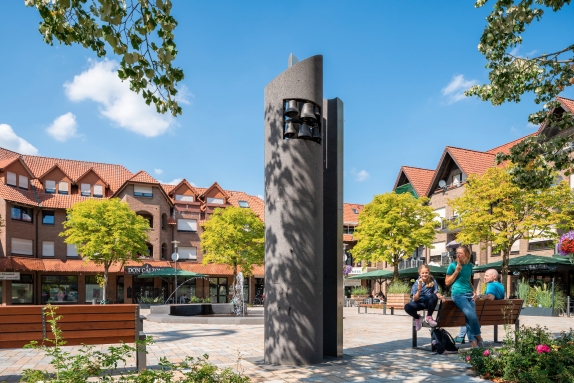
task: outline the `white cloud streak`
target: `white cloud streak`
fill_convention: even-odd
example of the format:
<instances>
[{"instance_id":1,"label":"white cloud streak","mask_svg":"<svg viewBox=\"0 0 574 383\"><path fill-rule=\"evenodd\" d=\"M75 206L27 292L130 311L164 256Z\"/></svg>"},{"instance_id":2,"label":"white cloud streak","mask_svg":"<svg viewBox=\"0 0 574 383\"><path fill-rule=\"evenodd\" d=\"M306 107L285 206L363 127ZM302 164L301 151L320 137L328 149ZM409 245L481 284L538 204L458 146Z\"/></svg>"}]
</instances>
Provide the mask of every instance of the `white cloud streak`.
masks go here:
<instances>
[{"instance_id":1,"label":"white cloud streak","mask_svg":"<svg viewBox=\"0 0 574 383\"><path fill-rule=\"evenodd\" d=\"M163 172L163 170L158 168L156 168L155 167L154 172L157 175L161 175Z\"/></svg>"},{"instance_id":2,"label":"white cloud streak","mask_svg":"<svg viewBox=\"0 0 574 383\"><path fill-rule=\"evenodd\" d=\"M38 154L38 149L22 138L16 135L12 127L6 124L0 124L0 147L17 152L21 154L36 155Z\"/></svg>"},{"instance_id":3,"label":"white cloud streak","mask_svg":"<svg viewBox=\"0 0 574 383\"><path fill-rule=\"evenodd\" d=\"M175 119L168 115L161 115L156 112L155 105L146 105L141 95L130 91L128 81L122 82L118 77L117 72L118 62L105 60L100 62L92 62L89 69L74 77L73 82L66 82L64 86L67 97L72 101L77 102L88 100L94 101L100 105L100 114L107 118L120 127L147 137L155 137L164 133L175 124Z\"/></svg>"},{"instance_id":4,"label":"white cloud streak","mask_svg":"<svg viewBox=\"0 0 574 383\"><path fill-rule=\"evenodd\" d=\"M452 104L462 100L466 98L464 91L468 90L472 86L478 84L478 80L466 80L463 75L455 75L449 84L441 90L442 94L447 99L448 104Z\"/></svg>"},{"instance_id":5,"label":"white cloud streak","mask_svg":"<svg viewBox=\"0 0 574 383\"><path fill-rule=\"evenodd\" d=\"M365 170L363 170L357 171L354 167L351 171L351 173L357 182L362 182L366 180L370 177L370 174Z\"/></svg>"},{"instance_id":6,"label":"white cloud streak","mask_svg":"<svg viewBox=\"0 0 574 383\"><path fill-rule=\"evenodd\" d=\"M46 129L47 133L51 136L56 140L61 142L65 142L70 138L77 136L77 127L76 116L70 112L67 113L56 118L52 124Z\"/></svg>"}]
</instances>

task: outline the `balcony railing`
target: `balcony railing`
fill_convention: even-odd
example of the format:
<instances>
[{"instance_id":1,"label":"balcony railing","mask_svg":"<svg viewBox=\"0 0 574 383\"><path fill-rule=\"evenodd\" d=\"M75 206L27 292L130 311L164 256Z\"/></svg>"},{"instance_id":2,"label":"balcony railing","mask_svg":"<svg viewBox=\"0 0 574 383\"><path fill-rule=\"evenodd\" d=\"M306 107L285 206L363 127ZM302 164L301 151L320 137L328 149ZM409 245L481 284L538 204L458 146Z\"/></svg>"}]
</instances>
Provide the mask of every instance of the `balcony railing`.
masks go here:
<instances>
[{"instance_id":1,"label":"balcony railing","mask_svg":"<svg viewBox=\"0 0 574 383\"><path fill-rule=\"evenodd\" d=\"M414 259L407 259L405 260L401 260L398 266L398 269L405 269L409 268L418 267L426 262L424 260Z\"/></svg>"},{"instance_id":2,"label":"balcony railing","mask_svg":"<svg viewBox=\"0 0 574 383\"><path fill-rule=\"evenodd\" d=\"M455 229L451 229L450 230L449 225L454 223L457 224L460 222L460 217L456 215L455 216L447 217L441 219L440 231L443 232L456 232L460 231L460 228Z\"/></svg>"}]
</instances>

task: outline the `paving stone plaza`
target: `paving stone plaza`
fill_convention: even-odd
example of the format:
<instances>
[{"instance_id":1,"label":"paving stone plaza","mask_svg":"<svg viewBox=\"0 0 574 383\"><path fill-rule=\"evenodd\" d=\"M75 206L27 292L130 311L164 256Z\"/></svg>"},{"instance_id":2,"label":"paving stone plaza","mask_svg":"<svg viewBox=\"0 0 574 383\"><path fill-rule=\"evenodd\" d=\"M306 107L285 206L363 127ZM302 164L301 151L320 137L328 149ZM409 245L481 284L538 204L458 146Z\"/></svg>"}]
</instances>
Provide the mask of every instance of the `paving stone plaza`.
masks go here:
<instances>
[{"instance_id":1,"label":"paving stone plaza","mask_svg":"<svg viewBox=\"0 0 574 383\"><path fill-rule=\"evenodd\" d=\"M244 325L176 324L144 322L145 333L153 336L156 343L148 348L148 368L154 368L163 355L173 362L180 361L187 356L199 357L207 353L211 362L217 366L238 369L255 382L412 382L479 382L484 380L472 376L472 371L455 355L437 355L427 351L411 349L411 322L402 310L397 310L395 315L382 315L382 310L372 310L367 314L358 314L356 308L344 308L344 358L327 360L321 364L304 367L272 366L263 364L263 325ZM0 382L18 382L20 373L27 368L50 369L49 359L37 351L20 349L0 349ZM574 326L574 318L562 317L545 317L523 316L520 323L528 326L545 325L555 334ZM419 333L419 345L428 345L430 341L428 330L423 328ZM485 327L482 332L487 343L493 339L492 327ZM136 360L129 360L128 368L133 368ZM447 329L455 336L458 329ZM500 329L500 337L504 337L504 330ZM79 347L68 347L74 351Z\"/></svg>"}]
</instances>

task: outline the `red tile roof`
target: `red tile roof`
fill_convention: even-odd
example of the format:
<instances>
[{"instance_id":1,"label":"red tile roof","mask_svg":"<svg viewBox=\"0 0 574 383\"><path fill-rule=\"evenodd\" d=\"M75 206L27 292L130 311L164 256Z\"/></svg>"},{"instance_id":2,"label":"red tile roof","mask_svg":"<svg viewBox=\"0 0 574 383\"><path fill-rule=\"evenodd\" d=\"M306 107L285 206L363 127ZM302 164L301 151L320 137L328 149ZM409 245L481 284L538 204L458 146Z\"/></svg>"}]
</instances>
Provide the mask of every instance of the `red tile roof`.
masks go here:
<instances>
[{"instance_id":1,"label":"red tile roof","mask_svg":"<svg viewBox=\"0 0 574 383\"><path fill-rule=\"evenodd\" d=\"M229 196L228 202L234 206L239 207L239 201L246 201L248 204L250 209L264 222L264 211L265 207L264 205L264 201L258 197L249 195L243 192L233 191L228 191L226 192Z\"/></svg>"},{"instance_id":2,"label":"red tile roof","mask_svg":"<svg viewBox=\"0 0 574 383\"><path fill-rule=\"evenodd\" d=\"M571 113L574 113L574 100L562 97L557 97L557 101L559 101L565 109Z\"/></svg>"},{"instance_id":3,"label":"red tile roof","mask_svg":"<svg viewBox=\"0 0 574 383\"><path fill-rule=\"evenodd\" d=\"M353 234L343 234L343 241L346 242L350 242L357 241L354 238Z\"/></svg>"},{"instance_id":4,"label":"red tile roof","mask_svg":"<svg viewBox=\"0 0 574 383\"><path fill-rule=\"evenodd\" d=\"M407 166L403 166L400 170L405 173L405 174L414 189L419 196L423 196L426 195L426 192L430 186L435 172L434 170L420 168ZM400 171L399 176L396 181L397 183L400 177ZM395 186L396 189L396 182Z\"/></svg>"},{"instance_id":5,"label":"red tile roof","mask_svg":"<svg viewBox=\"0 0 574 383\"><path fill-rule=\"evenodd\" d=\"M447 151L467 176L471 174L483 174L490 168L495 166L494 160L495 156L494 154L447 146L445 151Z\"/></svg>"},{"instance_id":6,"label":"red tile roof","mask_svg":"<svg viewBox=\"0 0 574 383\"><path fill-rule=\"evenodd\" d=\"M520 138L505 144L486 151L486 153L494 154L495 155L499 153L509 154L511 148L525 139L532 136L536 136L537 134L536 132Z\"/></svg>"},{"instance_id":7,"label":"red tile roof","mask_svg":"<svg viewBox=\"0 0 574 383\"><path fill-rule=\"evenodd\" d=\"M37 200L33 190L26 190L22 189L12 186L5 185L1 179L0 181L0 196L5 199L14 202L32 206L38 206L38 200Z\"/></svg>"},{"instance_id":8,"label":"red tile roof","mask_svg":"<svg viewBox=\"0 0 574 383\"><path fill-rule=\"evenodd\" d=\"M344 203L343 206L343 218L344 224L358 225L358 215L362 210L364 206L365 205L357 204ZM357 210L356 214L353 210Z\"/></svg>"},{"instance_id":9,"label":"red tile roof","mask_svg":"<svg viewBox=\"0 0 574 383\"><path fill-rule=\"evenodd\" d=\"M143 170L138 171L134 176L129 179L129 181L136 182L145 183L158 184L158 181L153 178L153 177Z\"/></svg>"}]
</instances>

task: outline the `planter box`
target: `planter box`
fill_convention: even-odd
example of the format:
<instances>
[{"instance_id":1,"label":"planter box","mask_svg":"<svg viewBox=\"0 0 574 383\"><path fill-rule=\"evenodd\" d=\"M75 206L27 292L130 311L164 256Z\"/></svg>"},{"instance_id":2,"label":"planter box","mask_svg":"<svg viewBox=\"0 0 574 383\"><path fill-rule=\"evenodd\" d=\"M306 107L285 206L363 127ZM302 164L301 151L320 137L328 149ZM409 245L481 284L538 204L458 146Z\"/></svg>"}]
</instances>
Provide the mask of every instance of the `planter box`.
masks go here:
<instances>
[{"instance_id":1,"label":"planter box","mask_svg":"<svg viewBox=\"0 0 574 383\"><path fill-rule=\"evenodd\" d=\"M559 316L559 310L550 308L530 307L523 307L521 311L521 316Z\"/></svg>"},{"instance_id":2,"label":"planter box","mask_svg":"<svg viewBox=\"0 0 574 383\"><path fill-rule=\"evenodd\" d=\"M396 306L394 307L402 306L406 305L410 300L410 294L388 294L387 297L387 302L386 302L388 306Z\"/></svg>"},{"instance_id":3,"label":"planter box","mask_svg":"<svg viewBox=\"0 0 574 383\"><path fill-rule=\"evenodd\" d=\"M366 294L362 295L351 295L351 298L354 299L364 299L368 298L368 295Z\"/></svg>"}]
</instances>

